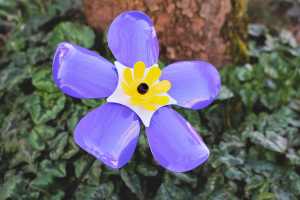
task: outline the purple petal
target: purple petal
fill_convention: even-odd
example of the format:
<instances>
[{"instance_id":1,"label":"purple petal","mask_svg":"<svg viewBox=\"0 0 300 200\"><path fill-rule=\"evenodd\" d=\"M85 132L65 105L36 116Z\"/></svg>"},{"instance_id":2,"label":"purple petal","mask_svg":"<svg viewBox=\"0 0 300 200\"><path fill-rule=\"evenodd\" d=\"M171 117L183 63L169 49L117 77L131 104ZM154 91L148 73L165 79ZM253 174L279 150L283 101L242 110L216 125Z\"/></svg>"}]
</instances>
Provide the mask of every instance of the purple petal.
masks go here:
<instances>
[{"instance_id":1,"label":"purple petal","mask_svg":"<svg viewBox=\"0 0 300 200\"><path fill-rule=\"evenodd\" d=\"M137 144L140 128L140 120L136 114L130 109L122 105L113 103L108 103L92 111L81 120L76 127L74 137L77 144L82 148L100 160L111 168L119 168L125 165L129 161L133 154Z\"/></svg>"},{"instance_id":2,"label":"purple petal","mask_svg":"<svg viewBox=\"0 0 300 200\"><path fill-rule=\"evenodd\" d=\"M178 62L171 64L162 70L162 75L160 80L168 80L171 84L171 88L168 92L169 95L177 101L177 105L181 107L197 110L197 109L201 109L209 105L218 95L220 89L221 83L220 76L216 68L212 65L206 62L198 61L185 61L181 62Z\"/></svg>"},{"instance_id":3,"label":"purple petal","mask_svg":"<svg viewBox=\"0 0 300 200\"><path fill-rule=\"evenodd\" d=\"M109 96L113 93L116 88L118 81L118 75L115 66L110 62L103 58L97 54L87 49L69 43L63 42L58 47L54 56L52 69L53 77L58 87L65 93L71 96L78 98L105 98Z\"/></svg>"},{"instance_id":4,"label":"purple petal","mask_svg":"<svg viewBox=\"0 0 300 200\"><path fill-rule=\"evenodd\" d=\"M165 168L171 171L178 172L183 172L191 170L203 163L209 156L209 150L199 135L191 125L179 114L168 106L165 106L156 111L151 120L150 126L147 128L146 126L146 131L149 143L152 153L157 161L161 165Z\"/></svg>"},{"instance_id":5,"label":"purple petal","mask_svg":"<svg viewBox=\"0 0 300 200\"><path fill-rule=\"evenodd\" d=\"M141 12L137 11L130 11L123 13L116 18L115 19L110 26L107 37L108 44L117 61L126 66L132 68L136 62L141 61L147 66L145 67L150 67L158 61L159 52L159 48L156 34L153 23L149 17L145 14Z\"/></svg>"}]
</instances>

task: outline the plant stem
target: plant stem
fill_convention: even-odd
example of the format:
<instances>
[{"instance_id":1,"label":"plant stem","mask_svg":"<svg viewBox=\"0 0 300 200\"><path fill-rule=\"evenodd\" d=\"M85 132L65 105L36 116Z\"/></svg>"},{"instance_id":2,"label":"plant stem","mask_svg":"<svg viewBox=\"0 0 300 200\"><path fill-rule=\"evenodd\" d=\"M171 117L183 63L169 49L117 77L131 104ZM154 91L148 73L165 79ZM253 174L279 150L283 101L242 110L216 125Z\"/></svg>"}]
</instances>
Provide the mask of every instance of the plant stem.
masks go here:
<instances>
[{"instance_id":1,"label":"plant stem","mask_svg":"<svg viewBox=\"0 0 300 200\"><path fill-rule=\"evenodd\" d=\"M96 160L96 157L92 156L92 157L87 164L82 172L80 176L77 180L72 188L66 197L68 198L66 199L71 199L71 198L73 195L78 186L82 180L85 176L88 171L89 171L93 164Z\"/></svg>"}]
</instances>

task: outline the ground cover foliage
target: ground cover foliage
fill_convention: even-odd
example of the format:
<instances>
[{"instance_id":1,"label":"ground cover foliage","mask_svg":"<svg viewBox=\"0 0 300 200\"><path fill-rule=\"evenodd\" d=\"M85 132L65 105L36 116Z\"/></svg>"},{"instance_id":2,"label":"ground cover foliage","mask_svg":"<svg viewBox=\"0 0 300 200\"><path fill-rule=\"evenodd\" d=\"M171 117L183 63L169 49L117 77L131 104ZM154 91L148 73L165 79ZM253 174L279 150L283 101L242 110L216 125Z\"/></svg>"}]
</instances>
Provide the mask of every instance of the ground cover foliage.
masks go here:
<instances>
[{"instance_id":1,"label":"ground cover foliage","mask_svg":"<svg viewBox=\"0 0 300 200\"><path fill-rule=\"evenodd\" d=\"M300 199L300 48L290 33L284 30L271 35L264 24L249 25L249 53L251 57L251 62L243 66L227 64L220 71L222 85L218 100L203 110L195 111L173 107L194 126L212 152L207 162L192 171L185 173L173 173L162 168L155 160L150 151L144 128L142 128L136 150L130 162L119 170L110 169L99 161L94 163L77 188L72 198L73 200L106 199L114 200L121 199L253 199L262 200L281 199L287 200ZM97 50L94 33L86 24L81 2L72 0L64 1L53 0L48 2L21 0L1 0L0 5L0 14L1 34L5 34L7 38L0 51L0 183L0 199L27 200L39 199L46 200L70 199L69 194L75 183L92 157L76 145L73 138L73 132L79 120L89 112L106 102L102 100L75 99L62 93L54 83L51 71L52 59L57 45L63 41L70 42L89 49ZM115 61L104 38L103 43L107 50L104 56L111 61ZM169 63L159 62L161 68Z\"/></svg>"}]
</instances>

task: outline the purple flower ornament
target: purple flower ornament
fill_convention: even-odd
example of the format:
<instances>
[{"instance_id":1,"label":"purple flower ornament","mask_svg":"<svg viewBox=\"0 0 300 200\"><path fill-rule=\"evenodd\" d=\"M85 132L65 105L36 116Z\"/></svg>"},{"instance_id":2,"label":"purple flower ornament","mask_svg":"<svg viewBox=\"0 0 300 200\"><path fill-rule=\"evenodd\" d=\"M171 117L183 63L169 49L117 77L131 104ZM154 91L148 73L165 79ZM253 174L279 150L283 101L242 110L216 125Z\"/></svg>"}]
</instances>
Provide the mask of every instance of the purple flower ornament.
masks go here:
<instances>
[{"instance_id":1,"label":"purple flower ornament","mask_svg":"<svg viewBox=\"0 0 300 200\"><path fill-rule=\"evenodd\" d=\"M149 144L153 155L159 164L170 171L183 172L191 170L203 163L209 156L209 150L195 129L178 113L168 106L172 104L185 108L194 110L201 109L209 105L218 95L221 83L219 74L215 67L208 63L199 61L187 61L173 63L161 70L158 67L159 48L154 25L146 14L136 11L129 11L120 15L112 22L107 35L108 44L117 61L113 64L97 54L84 48L65 42L58 45L53 62L53 77L58 87L65 93L73 97L89 99L100 98L107 98L107 103L89 113L79 122L75 130L74 137L77 144L82 148L112 168L119 168L125 165L132 156L137 145L141 123L144 123Z\"/></svg>"}]
</instances>

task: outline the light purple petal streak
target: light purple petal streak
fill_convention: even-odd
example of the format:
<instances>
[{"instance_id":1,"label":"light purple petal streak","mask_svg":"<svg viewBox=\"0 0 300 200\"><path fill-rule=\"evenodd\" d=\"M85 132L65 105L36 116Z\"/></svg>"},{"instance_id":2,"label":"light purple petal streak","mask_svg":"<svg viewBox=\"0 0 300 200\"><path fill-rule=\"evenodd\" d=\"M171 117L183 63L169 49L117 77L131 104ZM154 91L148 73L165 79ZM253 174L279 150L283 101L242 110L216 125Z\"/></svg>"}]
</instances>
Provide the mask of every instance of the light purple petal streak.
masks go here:
<instances>
[{"instance_id":1,"label":"light purple petal streak","mask_svg":"<svg viewBox=\"0 0 300 200\"><path fill-rule=\"evenodd\" d=\"M80 98L105 98L109 96L113 93L116 88L118 81L118 75L115 66L110 62L103 58L97 54L87 49L68 43L64 42L59 44L56 51L53 62L52 71L54 80L58 87L65 93L73 97Z\"/></svg>"},{"instance_id":2,"label":"light purple petal streak","mask_svg":"<svg viewBox=\"0 0 300 200\"><path fill-rule=\"evenodd\" d=\"M147 66L145 67L150 67L158 61L159 52L159 48L156 34L153 23L149 17L145 14L141 12L137 11L129 11L119 15L111 24L107 36L108 44L117 61L126 66L132 68L136 62L141 61Z\"/></svg>"},{"instance_id":3,"label":"light purple petal streak","mask_svg":"<svg viewBox=\"0 0 300 200\"><path fill-rule=\"evenodd\" d=\"M150 147L153 155L160 165L169 170L175 172L183 172L191 170L203 163L209 156L209 150L199 135L191 125L179 114L168 106L164 106L154 113L149 127L146 127L146 131Z\"/></svg>"},{"instance_id":4,"label":"light purple petal streak","mask_svg":"<svg viewBox=\"0 0 300 200\"><path fill-rule=\"evenodd\" d=\"M181 62L177 62L169 65L162 70L162 75L159 80L168 80L171 84L171 88L168 92L169 95L177 101L177 105L185 108L197 110L205 107L212 103L218 95L220 89L221 83L220 76L216 68L212 65L206 62L200 61L185 61Z\"/></svg>"},{"instance_id":5,"label":"light purple petal streak","mask_svg":"<svg viewBox=\"0 0 300 200\"><path fill-rule=\"evenodd\" d=\"M137 144L140 128L140 120L136 114L129 108L119 104L112 103L108 103L94 110L84 117L77 125L74 136L76 143L82 148L100 160L111 168L119 168L125 165L129 161L133 154Z\"/></svg>"}]
</instances>

